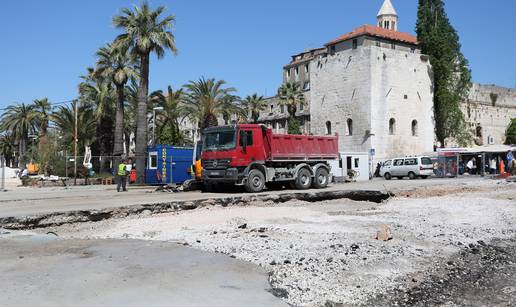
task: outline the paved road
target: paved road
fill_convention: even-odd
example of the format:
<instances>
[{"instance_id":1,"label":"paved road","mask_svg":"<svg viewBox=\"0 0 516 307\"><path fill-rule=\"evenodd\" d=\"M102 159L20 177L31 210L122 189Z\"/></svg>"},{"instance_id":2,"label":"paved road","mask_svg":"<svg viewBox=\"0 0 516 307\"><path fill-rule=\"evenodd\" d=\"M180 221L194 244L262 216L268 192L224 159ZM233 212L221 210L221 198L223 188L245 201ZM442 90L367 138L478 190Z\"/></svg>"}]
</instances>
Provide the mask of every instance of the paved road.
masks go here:
<instances>
[{"instance_id":1,"label":"paved road","mask_svg":"<svg viewBox=\"0 0 516 307\"><path fill-rule=\"evenodd\" d=\"M233 192L210 193L192 192L175 193L161 192L154 192L154 188L134 188L125 193L117 193L114 187L96 186L82 186L84 187L58 188L19 188L0 194L0 217L16 217L34 215L45 213L81 210L96 210L134 205L161 203L172 201L184 201L215 198L221 198L245 195L240 190ZM470 178L451 179L407 180L398 180L386 181L382 179L377 179L367 182L340 184L331 185L327 190L386 190L393 191L433 185L445 185L458 182L465 183L481 179L477 177L468 177ZM265 194L279 194L289 192L286 190L262 192Z\"/></svg>"},{"instance_id":2,"label":"paved road","mask_svg":"<svg viewBox=\"0 0 516 307\"><path fill-rule=\"evenodd\" d=\"M42 236L0 234L0 307L31 306L43 307L50 306L166 306L288 306L266 290L270 289L265 272L254 265L218 254L212 254L170 243L129 240L64 240Z\"/></svg>"}]
</instances>

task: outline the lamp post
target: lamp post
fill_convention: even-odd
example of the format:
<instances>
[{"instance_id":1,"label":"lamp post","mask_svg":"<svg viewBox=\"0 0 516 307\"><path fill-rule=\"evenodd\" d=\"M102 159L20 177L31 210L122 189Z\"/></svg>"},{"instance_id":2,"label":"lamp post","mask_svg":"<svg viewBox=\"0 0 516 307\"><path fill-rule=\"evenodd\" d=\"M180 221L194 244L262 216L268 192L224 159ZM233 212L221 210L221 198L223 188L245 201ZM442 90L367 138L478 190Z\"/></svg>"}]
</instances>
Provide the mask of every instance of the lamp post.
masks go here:
<instances>
[{"instance_id":1,"label":"lamp post","mask_svg":"<svg viewBox=\"0 0 516 307\"><path fill-rule=\"evenodd\" d=\"M74 186L78 185L77 184L77 156L78 136L78 102L76 99L74 102L74 111L75 109L74 116Z\"/></svg>"},{"instance_id":2,"label":"lamp post","mask_svg":"<svg viewBox=\"0 0 516 307\"><path fill-rule=\"evenodd\" d=\"M155 125L156 117L156 111L161 111L165 109L162 107L154 107L153 109L153 113L152 124L153 122L152 128L153 132L152 137L152 144L155 145L155 135L156 123Z\"/></svg>"}]
</instances>

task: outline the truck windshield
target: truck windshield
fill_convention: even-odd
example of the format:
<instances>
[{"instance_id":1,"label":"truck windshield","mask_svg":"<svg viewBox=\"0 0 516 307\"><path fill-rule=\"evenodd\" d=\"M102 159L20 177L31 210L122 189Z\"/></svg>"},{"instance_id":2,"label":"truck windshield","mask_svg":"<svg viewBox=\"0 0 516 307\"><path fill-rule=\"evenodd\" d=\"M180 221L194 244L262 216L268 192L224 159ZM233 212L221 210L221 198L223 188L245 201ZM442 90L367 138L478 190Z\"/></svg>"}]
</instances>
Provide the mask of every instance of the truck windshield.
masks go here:
<instances>
[{"instance_id":1,"label":"truck windshield","mask_svg":"<svg viewBox=\"0 0 516 307\"><path fill-rule=\"evenodd\" d=\"M235 148L236 142L236 130L225 130L223 131L217 131L206 133L204 137L203 150L226 150Z\"/></svg>"}]
</instances>

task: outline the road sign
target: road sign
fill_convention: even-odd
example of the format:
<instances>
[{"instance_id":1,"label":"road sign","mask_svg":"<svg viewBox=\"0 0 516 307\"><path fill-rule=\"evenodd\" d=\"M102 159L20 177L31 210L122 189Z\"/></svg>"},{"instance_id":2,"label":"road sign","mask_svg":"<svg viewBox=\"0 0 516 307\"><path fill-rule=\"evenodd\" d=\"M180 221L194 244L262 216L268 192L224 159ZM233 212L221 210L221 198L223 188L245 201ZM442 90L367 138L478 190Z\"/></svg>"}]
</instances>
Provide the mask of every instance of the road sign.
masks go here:
<instances>
[{"instance_id":1,"label":"road sign","mask_svg":"<svg viewBox=\"0 0 516 307\"><path fill-rule=\"evenodd\" d=\"M370 156L375 156L375 150L376 149L372 148L370 150Z\"/></svg>"}]
</instances>

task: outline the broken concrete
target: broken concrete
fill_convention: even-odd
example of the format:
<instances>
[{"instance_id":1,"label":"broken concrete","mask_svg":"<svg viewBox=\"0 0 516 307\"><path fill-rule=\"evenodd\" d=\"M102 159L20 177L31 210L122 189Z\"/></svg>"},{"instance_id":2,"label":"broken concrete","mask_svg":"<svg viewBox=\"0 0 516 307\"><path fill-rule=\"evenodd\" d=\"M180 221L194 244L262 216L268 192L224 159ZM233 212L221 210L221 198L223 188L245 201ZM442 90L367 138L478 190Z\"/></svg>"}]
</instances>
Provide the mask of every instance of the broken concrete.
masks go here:
<instances>
[{"instance_id":1,"label":"broken concrete","mask_svg":"<svg viewBox=\"0 0 516 307\"><path fill-rule=\"evenodd\" d=\"M389 198L392 194L388 192L363 190L351 191L320 191L297 193L264 194L237 196L222 198L203 199L188 201L172 201L112 208L100 210L81 210L49 213L22 217L17 216L0 218L0 227L7 229L17 230L43 228L68 224L90 222L96 222L113 218L122 218L130 216L137 215L150 211L151 214L157 214L184 211L209 206L224 206L247 205L258 202L262 202L283 203L294 200L305 201L314 203L324 200L346 199L379 203Z\"/></svg>"}]
</instances>

